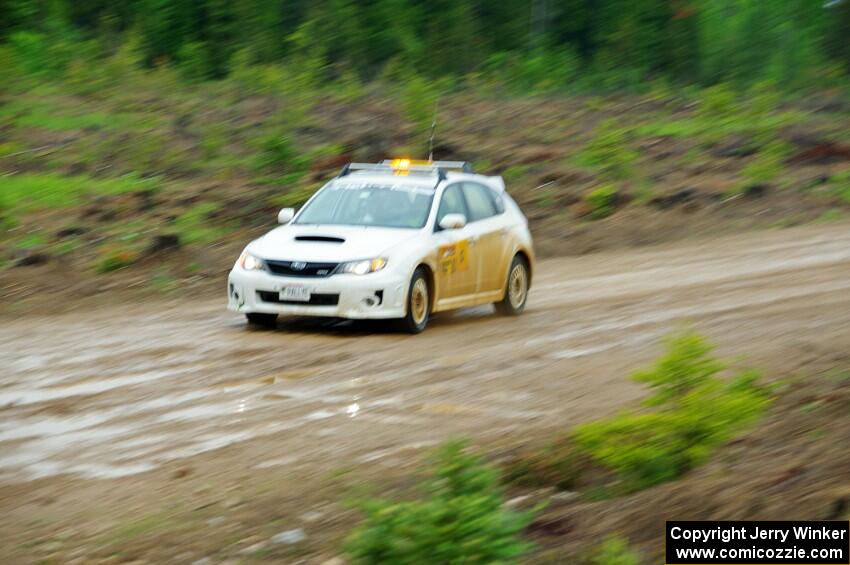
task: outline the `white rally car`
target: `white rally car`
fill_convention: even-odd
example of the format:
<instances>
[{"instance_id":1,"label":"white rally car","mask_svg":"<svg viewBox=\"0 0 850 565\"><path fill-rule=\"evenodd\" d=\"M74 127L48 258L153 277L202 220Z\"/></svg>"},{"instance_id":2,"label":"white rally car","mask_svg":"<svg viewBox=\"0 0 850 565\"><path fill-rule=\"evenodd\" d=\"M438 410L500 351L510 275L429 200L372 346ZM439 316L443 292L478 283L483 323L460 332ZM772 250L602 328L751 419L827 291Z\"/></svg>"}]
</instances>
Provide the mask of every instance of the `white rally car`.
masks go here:
<instances>
[{"instance_id":1,"label":"white rally car","mask_svg":"<svg viewBox=\"0 0 850 565\"><path fill-rule=\"evenodd\" d=\"M493 302L498 312L515 316L525 309L534 261L531 237L526 220L516 203L506 192L502 177L473 174L467 162L412 162L405 158L376 164L348 164L341 173L313 195L297 214L291 207L281 210L277 219L282 225L247 245L228 276L228 309L246 314L249 324L274 325L278 315L318 316L357 319L396 319L405 331L417 334L426 327L430 313Z\"/></svg>"}]
</instances>

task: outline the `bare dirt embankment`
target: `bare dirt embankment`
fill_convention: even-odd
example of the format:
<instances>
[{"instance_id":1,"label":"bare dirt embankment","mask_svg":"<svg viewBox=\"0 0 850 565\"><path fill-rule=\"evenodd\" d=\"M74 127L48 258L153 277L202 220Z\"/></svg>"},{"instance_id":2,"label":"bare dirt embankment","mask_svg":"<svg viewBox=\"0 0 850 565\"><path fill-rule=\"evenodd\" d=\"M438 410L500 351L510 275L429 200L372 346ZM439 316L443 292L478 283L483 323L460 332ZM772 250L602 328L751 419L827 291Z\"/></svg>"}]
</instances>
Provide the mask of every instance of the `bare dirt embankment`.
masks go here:
<instances>
[{"instance_id":1,"label":"bare dirt embankment","mask_svg":"<svg viewBox=\"0 0 850 565\"><path fill-rule=\"evenodd\" d=\"M201 299L128 304L53 316L5 317L0 328L0 354L4 360L0 383L0 528L4 533L1 552L9 562L26 562L41 557L96 559L194 560L209 555L223 559L284 529L303 527L309 539L297 548L266 549L257 558L301 557L315 563L334 555L339 537L357 516L337 504L354 483L403 485L428 448L452 436L464 436L498 451L616 412L645 394L627 375L659 354L661 338L686 322L718 344L720 355L762 369L768 381L786 380L850 363L850 226L835 222L828 226L775 230L697 242L542 261L538 267L527 313L519 318L499 319L486 307L438 317L424 334L413 337L384 331L380 325L289 320L273 331L249 331L241 318L224 311L223 300ZM556 522L539 532L543 545L581 547L582 536L599 533L586 524L590 510L573 509L583 521ZM834 490L848 484L839 467L820 466L832 482L811 485L797 504L807 514L842 497ZM591 510L604 522L631 533L625 518L645 514L653 491ZM742 470L783 469L799 457L764 447L783 430L781 422L751 451L766 460L746 463ZM784 496L793 501L800 481L792 468L775 480L763 500ZM743 517L747 511L706 502L698 508L720 508L714 517ZM812 440L840 446L828 428L806 432ZM810 392L800 406L817 414L820 391ZM735 498L714 470L712 488L725 489L719 501ZM683 503L692 498L668 485L657 488ZM660 542L647 534L637 539L652 553ZM849 451L831 453L833 466Z\"/></svg>"}]
</instances>

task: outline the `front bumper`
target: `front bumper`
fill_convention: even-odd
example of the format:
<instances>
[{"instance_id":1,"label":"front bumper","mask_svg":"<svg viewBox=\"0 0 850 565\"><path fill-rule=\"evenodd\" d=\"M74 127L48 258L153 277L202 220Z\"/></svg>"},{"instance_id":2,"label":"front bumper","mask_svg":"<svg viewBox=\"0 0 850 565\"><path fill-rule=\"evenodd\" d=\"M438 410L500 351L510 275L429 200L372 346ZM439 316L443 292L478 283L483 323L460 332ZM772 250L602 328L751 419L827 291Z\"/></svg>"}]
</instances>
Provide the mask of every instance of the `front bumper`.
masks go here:
<instances>
[{"instance_id":1,"label":"front bumper","mask_svg":"<svg viewBox=\"0 0 850 565\"><path fill-rule=\"evenodd\" d=\"M404 301L408 283L407 278L386 270L365 275L338 274L327 277L292 277L275 275L265 271L246 271L237 266L228 274L228 310L243 313L264 313L286 315L332 317L356 319L378 319L401 318L405 315ZM282 302L279 297L280 290L287 285L307 286L311 293L311 302Z\"/></svg>"}]
</instances>

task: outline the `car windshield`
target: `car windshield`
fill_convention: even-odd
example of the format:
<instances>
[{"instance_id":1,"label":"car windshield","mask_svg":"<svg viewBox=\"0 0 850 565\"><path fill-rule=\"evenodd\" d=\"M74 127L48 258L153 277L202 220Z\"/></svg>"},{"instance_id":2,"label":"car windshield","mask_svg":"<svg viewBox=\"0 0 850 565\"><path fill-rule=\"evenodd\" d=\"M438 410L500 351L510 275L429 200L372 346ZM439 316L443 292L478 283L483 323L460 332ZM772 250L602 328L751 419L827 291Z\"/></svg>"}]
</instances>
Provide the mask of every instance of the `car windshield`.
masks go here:
<instances>
[{"instance_id":1,"label":"car windshield","mask_svg":"<svg viewBox=\"0 0 850 565\"><path fill-rule=\"evenodd\" d=\"M295 224L326 224L399 228L423 228L427 220L433 198L433 189L401 185L346 184L331 184L325 187L305 206L296 219Z\"/></svg>"}]
</instances>

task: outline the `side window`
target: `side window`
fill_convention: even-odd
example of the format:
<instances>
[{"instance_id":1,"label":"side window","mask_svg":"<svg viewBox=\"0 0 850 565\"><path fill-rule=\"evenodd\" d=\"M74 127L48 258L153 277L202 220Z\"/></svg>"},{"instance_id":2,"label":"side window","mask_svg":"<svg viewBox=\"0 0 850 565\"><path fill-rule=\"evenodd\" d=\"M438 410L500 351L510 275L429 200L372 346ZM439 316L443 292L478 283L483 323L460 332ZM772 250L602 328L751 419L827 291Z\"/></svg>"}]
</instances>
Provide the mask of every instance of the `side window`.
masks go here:
<instances>
[{"instance_id":1,"label":"side window","mask_svg":"<svg viewBox=\"0 0 850 565\"><path fill-rule=\"evenodd\" d=\"M496 209L496 213L501 214L505 211L505 207L504 200L502 194L498 194L492 191L489 191L494 201Z\"/></svg>"},{"instance_id":2,"label":"side window","mask_svg":"<svg viewBox=\"0 0 850 565\"><path fill-rule=\"evenodd\" d=\"M448 214L462 214L468 218L468 215L461 191L461 187L458 183L448 187L443 193L437 214L436 225L439 226L440 221Z\"/></svg>"},{"instance_id":3,"label":"side window","mask_svg":"<svg viewBox=\"0 0 850 565\"><path fill-rule=\"evenodd\" d=\"M495 197L491 190L484 186L473 183L463 183L463 193L469 208L470 217L468 221L475 221L484 219L498 214Z\"/></svg>"}]
</instances>

